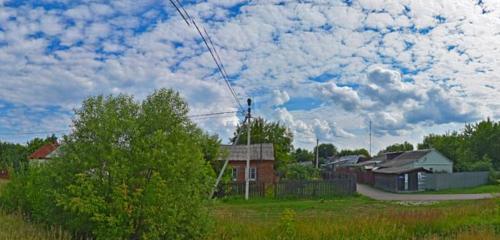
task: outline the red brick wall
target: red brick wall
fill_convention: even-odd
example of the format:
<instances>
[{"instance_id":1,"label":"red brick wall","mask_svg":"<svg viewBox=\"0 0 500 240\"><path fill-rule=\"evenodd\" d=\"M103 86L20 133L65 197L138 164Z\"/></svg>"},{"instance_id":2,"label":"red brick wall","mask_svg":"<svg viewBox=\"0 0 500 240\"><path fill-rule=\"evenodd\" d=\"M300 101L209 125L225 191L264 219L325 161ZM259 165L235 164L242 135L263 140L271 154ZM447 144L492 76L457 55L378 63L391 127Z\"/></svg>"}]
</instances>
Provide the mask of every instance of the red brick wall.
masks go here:
<instances>
[{"instance_id":1,"label":"red brick wall","mask_svg":"<svg viewBox=\"0 0 500 240\"><path fill-rule=\"evenodd\" d=\"M274 170L273 165L274 165L274 161L266 160L253 160L251 161L250 162L250 167L256 167L257 171L257 177L256 181L259 182L269 183L269 184L274 182L275 178ZM245 175L246 161L229 161L229 165L230 164L232 168L236 168L238 172L236 173L238 174L236 182L245 182Z\"/></svg>"}]
</instances>

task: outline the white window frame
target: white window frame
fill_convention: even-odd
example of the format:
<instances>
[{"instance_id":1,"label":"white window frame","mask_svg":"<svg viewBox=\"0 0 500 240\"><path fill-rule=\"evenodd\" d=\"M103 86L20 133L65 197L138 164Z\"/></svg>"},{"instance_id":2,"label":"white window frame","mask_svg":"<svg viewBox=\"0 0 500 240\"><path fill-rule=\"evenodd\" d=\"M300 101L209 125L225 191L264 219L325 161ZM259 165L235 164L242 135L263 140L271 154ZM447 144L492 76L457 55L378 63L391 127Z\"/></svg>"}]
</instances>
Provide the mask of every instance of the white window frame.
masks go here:
<instances>
[{"instance_id":1,"label":"white window frame","mask_svg":"<svg viewBox=\"0 0 500 240\"><path fill-rule=\"evenodd\" d=\"M252 181L256 181L257 179L257 168L255 167L250 167L249 174L249 180Z\"/></svg>"}]
</instances>

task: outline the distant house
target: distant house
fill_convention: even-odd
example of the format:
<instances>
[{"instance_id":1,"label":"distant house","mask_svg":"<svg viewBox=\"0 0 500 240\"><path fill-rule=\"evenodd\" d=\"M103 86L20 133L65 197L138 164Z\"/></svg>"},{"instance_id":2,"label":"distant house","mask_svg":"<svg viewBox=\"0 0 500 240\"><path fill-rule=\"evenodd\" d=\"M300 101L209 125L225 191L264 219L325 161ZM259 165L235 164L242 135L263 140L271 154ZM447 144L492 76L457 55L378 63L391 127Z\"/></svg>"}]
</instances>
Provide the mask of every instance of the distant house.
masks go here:
<instances>
[{"instance_id":1,"label":"distant house","mask_svg":"<svg viewBox=\"0 0 500 240\"><path fill-rule=\"evenodd\" d=\"M47 162L50 159L59 156L59 149L60 145L57 143L49 143L44 145L31 154L28 158L30 164L39 164Z\"/></svg>"},{"instance_id":2,"label":"distant house","mask_svg":"<svg viewBox=\"0 0 500 240\"><path fill-rule=\"evenodd\" d=\"M273 183L277 178L274 169L274 151L273 144L252 144L250 147L250 160L249 179L253 182L259 182L269 184ZM245 182L245 174L247 155L247 145L221 145L222 150L227 152L227 156L219 160L224 160L228 159L232 170L232 178L234 182L242 183Z\"/></svg>"},{"instance_id":3,"label":"distant house","mask_svg":"<svg viewBox=\"0 0 500 240\"><path fill-rule=\"evenodd\" d=\"M378 166L381 168L416 168L421 167L431 172L440 172L453 173L453 162L443 155L438 151L434 149L426 149L424 150L409 151L401 154L391 160L384 161Z\"/></svg>"},{"instance_id":4,"label":"distant house","mask_svg":"<svg viewBox=\"0 0 500 240\"><path fill-rule=\"evenodd\" d=\"M362 155L346 155L348 156L344 156L336 158L332 158L328 159L326 163L321 165L324 170L331 170L335 171L341 168L346 168L355 166L358 164L368 160L369 159Z\"/></svg>"},{"instance_id":5,"label":"distant house","mask_svg":"<svg viewBox=\"0 0 500 240\"><path fill-rule=\"evenodd\" d=\"M452 173L453 169L453 162L434 149L428 149L424 150L421 150L405 152L392 159L380 163L377 167L373 169L374 177L374 186L387 191L397 192L414 191L424 190L423 188L424 178L423 180L424 173L441 172Z\"/></svg>"},{"instance_id":6,"label":"distant house","mask_svg":"<svg viewBox=\"0 0 500 240\"><path fill-rule=\"evenodd\" d=\"M362 162L355 165L359 167L363 170L370 171L374 169L377 169L381 163L386 162L395 158L405 152L388 152L386 153L382 153L366 161L362 161Z\"/></svg>"}]
</instances>

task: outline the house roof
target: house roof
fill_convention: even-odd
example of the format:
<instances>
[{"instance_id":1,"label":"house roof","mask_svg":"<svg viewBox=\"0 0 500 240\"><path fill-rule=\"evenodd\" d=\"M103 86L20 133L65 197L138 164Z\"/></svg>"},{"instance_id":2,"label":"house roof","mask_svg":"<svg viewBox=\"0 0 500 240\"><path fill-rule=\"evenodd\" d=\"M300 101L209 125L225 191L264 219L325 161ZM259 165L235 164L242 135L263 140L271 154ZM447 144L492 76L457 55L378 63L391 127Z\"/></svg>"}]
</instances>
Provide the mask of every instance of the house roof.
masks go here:
<instances>
[{"instance_id":1,"label":"house roof","mask_svg":"<svg viewBox=\"0 0 500 240\"><path fill-rule=\"evenodd\" d=\"M340 166L351 166L355 165L361 161L364 157L363 155L346 155L348 156L343 156L336 159L329 158L331 159L324 164L321 165L323 166L327 166L331 165Z\"/></svg>"},{"instance_id":2,"label":"house roof","mask_svg":"<svg viewBox=\"0 0 500 240\"><path fill-rule=\"evenodd\" d=\"M374 173L391 174L399 174L417 171L431 172L422 167L389 167L391 168L387 168L377 169L373 170Z\"/></svg>"},{"instance_id":3,"label":"house roof","mask_svg":"<svg viewBox=\"0 0 500 240\"><path fill-rule=\"evenodd\" d=\"M50 153L53 153L59 146L59 144L55 143L49 143L44 145L31 154L28 158L29 159L48 159L54 156Z\"/></svg>"},{"instance_id":4,"label":"house roof","mask_svg":"<svg viewBox=\"0 0 500 240\"><path fill-rule=\"evenodd\" d=\"M274 151L273 144L269 143L262 144L254 144L250 145L250 160L274 160ZM222 145L221 148L224 152L224 150L228 152L227 158L221 158L218 160L224 160L226 159L236 161L247 161L247 145Z\"/></svg>"},{"instance_id":5,"label":"house roof","mask_svg":"<svg viewBox=\"0 0 500 240\"><path fill-rule=\"evenodd\" d=\"M391 160L404 153L405 152L384 152L386 153L382 153L377 156L374 157L370 160L383 161Z\"/></svg>"},{"instance_id":6,"label":"house roof","mask_svg":"<svg viewBox=\"0 0 500 240\"><path fill-rule=\"evenodd\" d=\"M398 167L406 165L418 160L433 150L430 149L424 149L426 150L421 150L411 151L405 152L394 158L394 159L383 162L380 165L380 167Z\"/></svg>"}]
</instances>

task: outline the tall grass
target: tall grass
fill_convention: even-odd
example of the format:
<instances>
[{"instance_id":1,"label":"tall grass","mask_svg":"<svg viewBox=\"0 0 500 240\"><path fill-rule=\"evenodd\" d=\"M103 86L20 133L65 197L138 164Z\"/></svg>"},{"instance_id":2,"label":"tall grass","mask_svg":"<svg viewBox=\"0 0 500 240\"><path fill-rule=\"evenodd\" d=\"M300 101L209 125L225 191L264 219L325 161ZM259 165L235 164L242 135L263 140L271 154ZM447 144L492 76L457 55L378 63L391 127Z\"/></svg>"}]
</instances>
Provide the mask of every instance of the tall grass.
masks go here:
<instances>
[{"instance_id":1,"label":"tall grass","mask_svg":"<svg viewBox=\"0 0 500 240\"><path fill-rule=\"evenodd\" d=\"M209 238L214 239L275 239L282 234L281 226L294 226L293 230L287 228L287 232L293 232L293 238L287 239L500 239L500 202L498 199L467 202L441 203L429 206L402 206L389 203L365 202L364 206L356 204L356 200L349 204L345 204L344 209L332 208L318 206L309 209L303 208L298 208L294 219L287 218L273 213L278 209L265 210L265 208L242 205L231 206L223 205L217 207L216 216L217 222L215 230ZM321 205L318 201L310 206ZM287 210L283 210L284 214L291 215ZM282 207L286 208L290 205L285 203ZM283 219L292 223L288 225Z\"/></svg>"},{"instance_id":2,"label":"tall grass","mask_svg":"<svg viewBox=\"0 0 500 240\"><path fill-rule=\"evenodd\" d=\"M0 208L0 240L63 240L67 240L72 239L70 235L61 229L48 229L42 226L26 222L21 215L17 214L10 214L4 213ZM0 179L0 193L1 195L2 189L9 182L6 180Z\"/></svg>"},{"instance_id":3,"label":"tall grass","mask_svg":"<svg viewBox=\"0 0 500 240\"><path fill-rule=\"evenodd\" d=\"M61 229L47 229L41 226L29 223L23 220L21 216L13 214L7 214L0 211L0 239L3 240L54 240L62 240L71 239L71 236L65 232Z\"/></svg>"}]
</instances>

